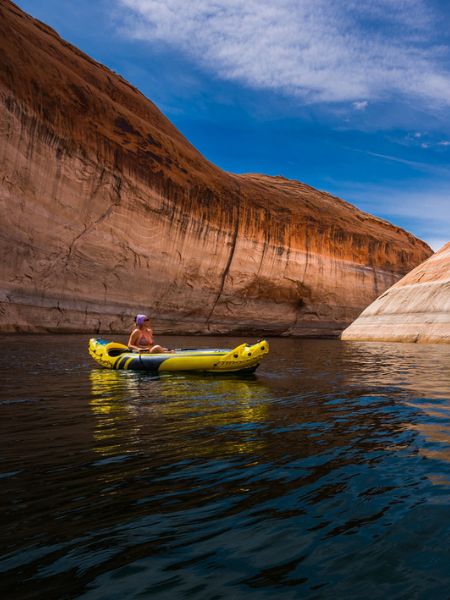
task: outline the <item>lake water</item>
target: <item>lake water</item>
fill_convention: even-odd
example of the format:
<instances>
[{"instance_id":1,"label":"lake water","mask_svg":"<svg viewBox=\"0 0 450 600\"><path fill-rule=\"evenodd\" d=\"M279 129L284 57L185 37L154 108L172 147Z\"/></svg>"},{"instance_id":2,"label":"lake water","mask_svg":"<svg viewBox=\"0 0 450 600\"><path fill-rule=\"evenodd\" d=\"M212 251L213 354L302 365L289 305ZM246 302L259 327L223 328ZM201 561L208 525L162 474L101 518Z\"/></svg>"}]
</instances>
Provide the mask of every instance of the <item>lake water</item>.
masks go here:
<instances>
[{"instance_id":1,"label":"lake water","mask_svg":"<svg viewBox=\"0 0 450 600\"><path fill-rule=\"evenodd\" d=\"M238 599L347 598L450 598L450 346L344 343L332 340L270 339L271 351L254 376L162 375L102 370L87 355L88 336L2 336L0 420L0 504L1 534L0 591L2 598L114 600L153 598ZM172 347L232 347L242 340L227 338L160 338Z\"/></svg>"}]
</instances>

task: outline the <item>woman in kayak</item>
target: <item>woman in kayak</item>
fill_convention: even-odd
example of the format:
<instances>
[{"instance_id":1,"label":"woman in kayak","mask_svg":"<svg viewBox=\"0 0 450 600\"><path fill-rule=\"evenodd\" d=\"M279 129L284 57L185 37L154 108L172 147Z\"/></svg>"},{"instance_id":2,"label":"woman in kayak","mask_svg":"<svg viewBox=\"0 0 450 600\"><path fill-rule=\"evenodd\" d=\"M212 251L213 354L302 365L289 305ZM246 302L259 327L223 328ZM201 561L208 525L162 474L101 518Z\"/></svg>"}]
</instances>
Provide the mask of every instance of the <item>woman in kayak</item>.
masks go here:
<instances>
[{"instance_id":1,"label":"woman in kayak","mask_svg":"<svg viewBox=\"0 0 450 600\"><path fill-rule=\"evenodd\" d=\"M154 345L153 334L152 330L149 325L150 325L149 318L143 314L138 314L135 319L136 327L132 332L128 341L128 347L134 351L139 352L159 353L170 352L168 349L158 345Z\"/></svg>"}]
</instances>

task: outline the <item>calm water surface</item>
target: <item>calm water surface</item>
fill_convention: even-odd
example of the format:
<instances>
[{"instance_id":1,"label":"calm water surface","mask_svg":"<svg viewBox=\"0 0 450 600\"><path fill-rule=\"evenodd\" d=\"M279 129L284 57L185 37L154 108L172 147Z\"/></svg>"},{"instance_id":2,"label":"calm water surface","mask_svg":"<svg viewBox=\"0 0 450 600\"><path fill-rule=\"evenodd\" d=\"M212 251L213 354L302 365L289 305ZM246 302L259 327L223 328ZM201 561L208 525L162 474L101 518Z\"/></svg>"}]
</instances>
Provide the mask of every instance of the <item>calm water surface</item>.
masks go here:
<instances>
[{"instance_id":1,"label":"calm water surface","mask_svg":"<svg viewBox=\"0 0 450 600\"><path fill-rule=\"evenodd\" d=\"M87 336L2 336L0 412L0 510L1 528L0 589L2 598L86 599L183 598L207 599L326 598L450 598L450 347L271 339L271 352L254 376L151 375L98 369L86 352ZM228 347L241 341L230 338L160 338L173 347Z\"/></svg>"}]
</instances>

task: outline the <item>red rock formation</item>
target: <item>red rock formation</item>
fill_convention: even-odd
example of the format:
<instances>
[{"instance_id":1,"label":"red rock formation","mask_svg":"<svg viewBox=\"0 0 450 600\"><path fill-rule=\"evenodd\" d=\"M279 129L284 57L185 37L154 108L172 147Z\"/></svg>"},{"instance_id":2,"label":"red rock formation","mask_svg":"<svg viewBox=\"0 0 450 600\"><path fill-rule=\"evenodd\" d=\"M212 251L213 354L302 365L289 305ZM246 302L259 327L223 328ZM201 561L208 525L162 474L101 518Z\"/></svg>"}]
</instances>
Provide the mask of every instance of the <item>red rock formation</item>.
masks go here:
<instances>
[{"instance_id":1,"label":"red rock formation","mask_svg":"<svg viewBox=\"0 0 450 600\"><path fill-rule=\"evenodd\" d=\"M334 335L354 319L361 309L432 252L425 244L404 231L302 183L258 175L232 175L209 163L149 101L127 82L61 39L54 31L22 12L8 0L2 0L0 7L0 194L2 263L0 273L1 300L0 331L122 331L130 329L131 314L145 310L154 317L155 329L170 332L267 332L298 335Z\"/></svg>"},{"instance_id":2,"label":"red rock formation","mask_svg":"<svg viewBox=\"0 0 450 600\"><path fill-rule=\"evenodd\" d=\"M450 243L447 243L442 249L412 271L373 302L342 334L342 340L411 342L430 343L450 343Z\"/></svg>"}]
</instances>

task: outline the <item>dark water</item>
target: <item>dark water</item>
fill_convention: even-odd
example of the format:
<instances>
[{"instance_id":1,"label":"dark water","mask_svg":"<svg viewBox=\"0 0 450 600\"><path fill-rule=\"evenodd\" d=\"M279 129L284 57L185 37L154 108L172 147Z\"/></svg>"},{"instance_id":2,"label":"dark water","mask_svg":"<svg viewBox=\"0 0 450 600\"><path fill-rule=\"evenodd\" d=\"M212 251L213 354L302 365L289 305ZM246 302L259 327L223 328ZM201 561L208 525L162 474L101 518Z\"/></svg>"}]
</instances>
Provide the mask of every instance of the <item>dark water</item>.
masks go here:
<instances>
[{"instance_id":1,"label":"dark water","mask_svg":"<svg viewBox=\"0 0 450 600\"><path fill-rule=\"evenodd\" d=\"M86 353L86 336L18 337L1 337L0 466L1 543L0 592L3 598L87 599L180 598L210 599L323 598L450 598L450 346L341 343L337 341L271 340L271 353L254 376L155 376L98 369ZM203 346L228 346L240 340L199 338L194 343ZM162 339L172 346L192 346L192 338Z\"/></svg>"}]
</instances>

